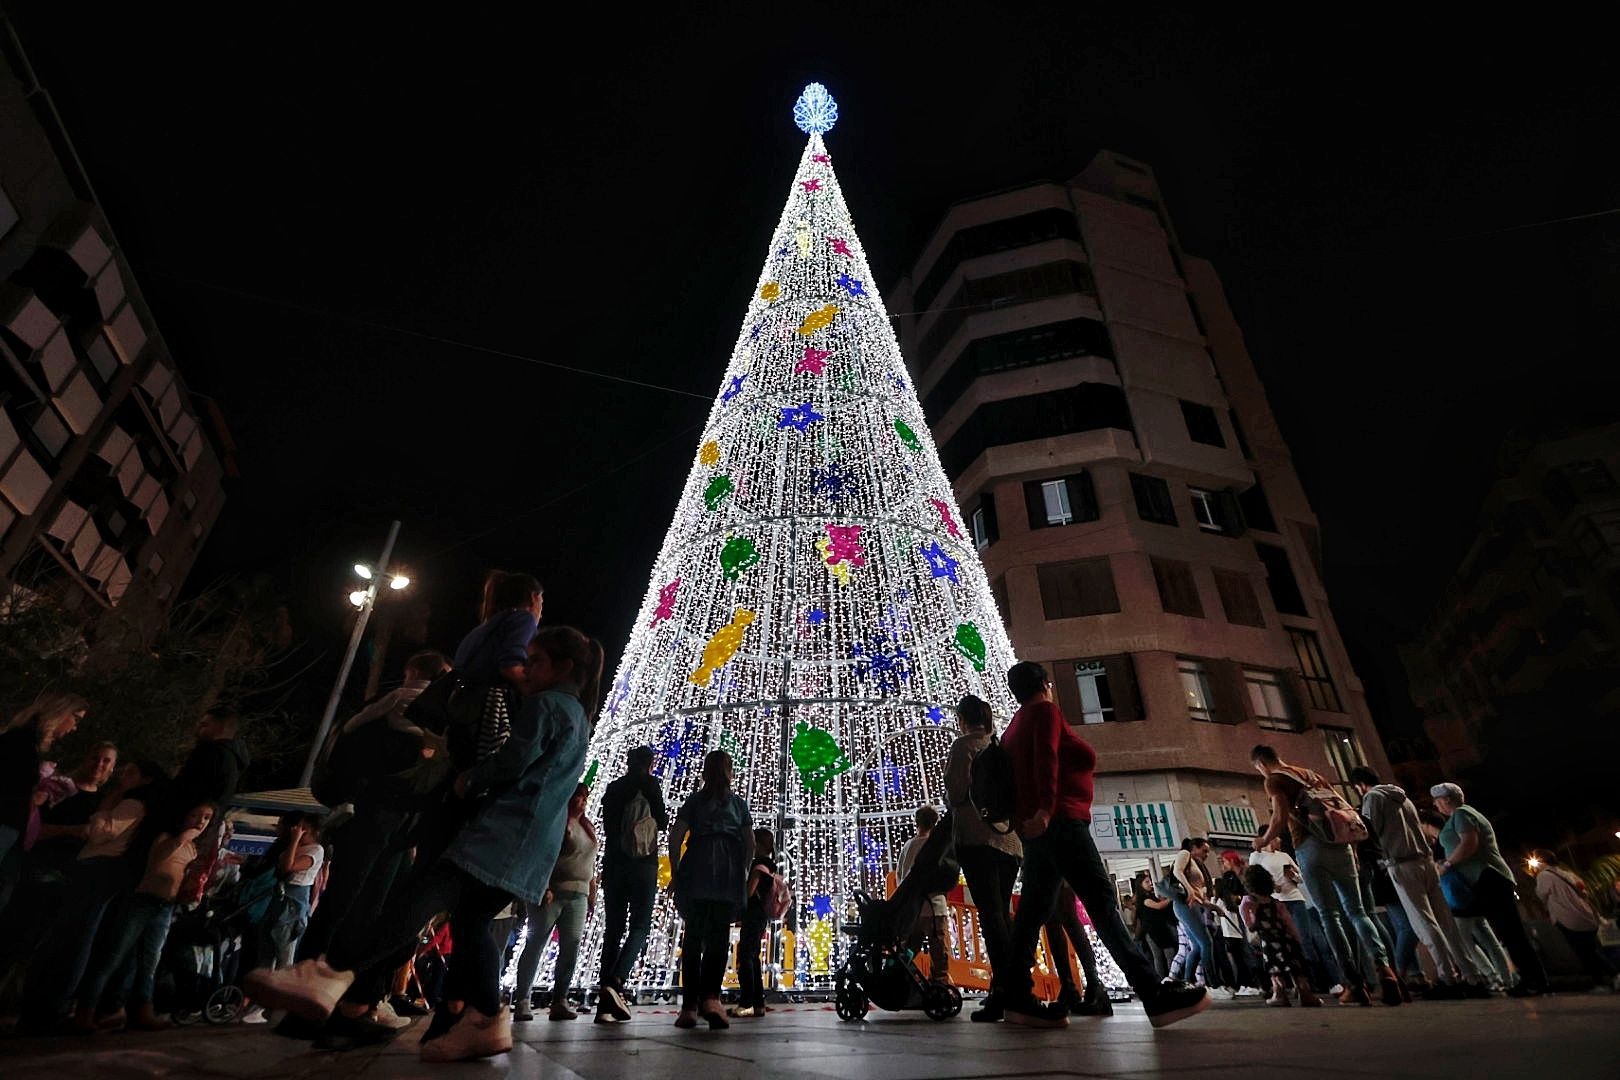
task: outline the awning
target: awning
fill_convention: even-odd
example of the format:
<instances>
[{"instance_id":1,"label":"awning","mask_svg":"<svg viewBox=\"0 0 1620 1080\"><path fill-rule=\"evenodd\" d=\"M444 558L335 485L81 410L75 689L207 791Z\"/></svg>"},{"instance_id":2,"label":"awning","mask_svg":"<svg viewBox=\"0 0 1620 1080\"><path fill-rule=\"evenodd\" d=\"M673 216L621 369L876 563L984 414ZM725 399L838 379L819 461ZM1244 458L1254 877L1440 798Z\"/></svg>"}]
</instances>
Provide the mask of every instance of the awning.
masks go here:
<instances>
[{"instance_id":1,"label":"awning","mask_svg":"<svg viewBox=\"0 0 1620 1080\"><path fill-rule=\"evenodd\" d=\"M271 813L286 813L301 812L324 815L330 812L329 808L319 802L308 787L274 790L236 794L230 801L230 806Z\"/></svg>"}]
</instances>

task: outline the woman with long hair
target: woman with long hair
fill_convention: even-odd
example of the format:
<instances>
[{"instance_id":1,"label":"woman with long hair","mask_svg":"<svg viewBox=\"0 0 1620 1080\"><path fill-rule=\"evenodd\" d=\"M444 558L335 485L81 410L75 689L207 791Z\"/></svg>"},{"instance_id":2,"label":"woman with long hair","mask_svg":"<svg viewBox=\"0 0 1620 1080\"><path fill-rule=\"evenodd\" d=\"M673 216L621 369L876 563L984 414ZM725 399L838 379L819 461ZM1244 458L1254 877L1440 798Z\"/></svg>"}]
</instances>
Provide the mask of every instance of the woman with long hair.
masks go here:
<instances>
[{"instance_id":1,"label":"woman with long hair","mask_svg":"<svg viewBox=\"0 0 1620 1080\"><path fill-rule=\"evenodd\" d=\"M73 732L89 707L85 699L75 694L52 693L40 696L34 703L19 713L0 735L0 893L7 893L20 868L24 835L37 810L33 795L40 780L41 763L56 743ZM4 904L5 896L0 896L0 907Z\"/></svg>"},{"instance_id":2,"label":"woman with long hair","mask_svg":"<svg viewBox=\"0 0 1620 1080\"><path fill-rule=\"evenodd\" d=\"M1150 872L1143 869L1132 879L1132 891L1137 912L1136 937L1143 951L1153 963L1161 978L1168 976L1170 960L1177 950L1179 942L1171 900L1157 896Z\"/></svg>"},{"instance_id":3,"label":"woman with long hair","mask_svg":"<svg viewBox=\"0 0 1620 1080\"><path fill-rule=\"evenodd\" d=\"M450 911L457 951L445 987L446 1001L465 1003L459 1014L451 1013L429 1030L441 1032L421 1045L423 1062L449 1062L496 1055L512 1049L511 1017L500 1001L501 951L489 931L494 917L514 899L533 904L544 899L563 840L568 808L583 767L600 690L603 656L601 646L570 626L540 629L529 645L524 684L527 696L513 720L510 736L495 752L457 777L454 791L477 805L444 852L409 888L393 897L367 940L335 942L329 954L274 972L260 967L246 978L244 988L265 1006L285 1008L313 1021L332 1017L331 1031L360 1040L385 1041L393 1029L365 1017L387 993L393 972L413 954L420 928L436 913Z\"/></svg>"},{"instance_id":4,"label":"woman with long hair","mask_svg":"<svg viewBox=\"0 0 1620 1080\"><path fill-rule=\"evenodd\" d=\"M572 983L586 917L594 910L597 890L596 861L600 845L596 830L585 811L589 788L583 782L577 786L568 805L568 817L561 850L541 904L527 903L528 936L520 959L512 998L514 1022L533 1020L530 1000L538 967L554 929L558 932L558 950L549 1013L551 1021L574 1020L578 1014L569 1008L567 996Z\"/></svg>"},{"instance_id":5,"label":"woman with long hair","mask_svg":"<svg viewBox=\"0 0 1620 1080\"><path fill-rule=\"evenodd\" d=\"M730 1027L720 1004L721 985L729 956L729 929L746 904L748 878L754 852L753 826L747 803L733 791L733 760L727 752L714 749L704 760L701 787L683 804L669 833L673 897L685 924L682 951L683 1004L674 1026L693 1029L701 1016L713 1030Z\"/></svg>"}]
</instances>

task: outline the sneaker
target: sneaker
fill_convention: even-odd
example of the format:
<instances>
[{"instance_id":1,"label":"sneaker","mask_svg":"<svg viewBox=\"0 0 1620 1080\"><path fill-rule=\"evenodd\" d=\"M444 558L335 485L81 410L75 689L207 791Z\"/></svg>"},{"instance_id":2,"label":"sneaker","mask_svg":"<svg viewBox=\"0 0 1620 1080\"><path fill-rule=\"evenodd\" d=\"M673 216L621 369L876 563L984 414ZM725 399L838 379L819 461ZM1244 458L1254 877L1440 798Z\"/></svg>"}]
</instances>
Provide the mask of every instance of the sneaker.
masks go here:
<instances>
[{"instance_id":1,"label":"sneaker","mask_svg":"<svg viewBox=\"0 0 1620 1080\"><path fill-rule=\"evenodd\" d=\"M265 1014L265 1010L260 1005L254 1005L247 1009L240 1017L240 1022L244 1024L265 1024L269 1022Z\"/></svg>"},{"instance_id":2,"label":"sneaker","mask_svg":"<svg viewBox=\"0 0 1620 1080\"><path fill-rule=\"evenodd\" d=\"M602 984L599 994L597 1022L627 1022L633 1019L621 990L610 984Z\"/></svg>"},{"instance_id":3,"label":"sneaker","mask_svg":"<svg viewBox=\"0 0 1620 1080\"><path fill-rule=\"evenodd\" d=\"M695 1009L682 1009L678 1014L673 1025L677 1028L685 1030L696 1028L698 1023L698 1015Z\"/></svg>"},{"instance_id":4,"label":"sneaker","mask_svg":"<svg viewBox=\"0 0 1620 1080\"><path fill-rule=\"evenodd\" d=\"M534 1021L534 1014L531 1006L527 1001L516 1004L512 1008L512 1019L514 1023Z\"/></svg>"},{"instance_id":5,"label":"sneaker","mask_svg":"<svg viewBox=\"0 0 1620 1080\"><path fill-rule=\"evenodd\" d=\"M1344 989L1338 996L1340 1004L1369 1006L1373 1003L1371 997L1365 986L1358 985Z\"/></svg>"},{"instance_id":6,"label":"sneaker","mask_svg":"<svg viewBox=\"0 0 1620 1080\"><path fill-rule=\"evenodd\" d=\"M994 995L989 995L983 1001L981 1007L970 1014L970 1021L978 1023L990 1023L1001 1022L1004 1018L1004 1011L998 998Z\"/></svg>"},{"instance_id":7,"label":"sneaker","mask_svg":"<svg viewBox=\"0 0 1620 1080\"><path fill-rule=\"evenodd\" d=\"M548 1017L550 1021L570 1021L577 1018L578 1013L571 1009L565 1000L558 999L550 1007Z\"/></svg>"},{"instance_id":8,"label":"sneaker","mask_svg":"<svg viewBox=\"0 0 1620 1080\"><path fill-rule=\"evenodd\" d=\"M762 1010L752 1006L735 1006L727 1010L727 1015L734 1018L756 1018L764 1015Z\"/></svg>"},{"instance_id":9,"label":"sneaker","mask_svg":"<svg viewBox=\"0 0 1620 1080\"><path fill-rule=\"evenodd\" d=\"M1083 1016L1110 1017L1114 1014L1113 1004L1105 992L1099 988L1094 992L1089 991L1078 1004L1070 1009L1071 1016Z\"/></svg>"},{"instance_id":10,"label":"sneaker","mask_svg":"<svg viewBox=\"0 0 1620 1080\"><path fill-rule=\"evenodd\" d=\"M1392 971L1386 967L1380 975L1379 980L1382 1002L1387 1006L1398 1006L1409 1000L1399 980L1394 976Z\"/></svg>"},{"instance_id":11,"label":"sneaker","mask_svg":"<svg viewBox=\"0 0 1620 1080\"><path fill-rule=\"evenodd\" d=\"M1272 1007L1291 1007L1292 1003L1288 997L1279 995L1274 995L1266 999L1265 1004Z\"/></svg>"},{"instance_id":12,"label":"sneaker","mask_svg":"<svg viewBox=\"0 0 1620 1080\"><path fill-rule=\"evenodd\" d=\"M1015 1025L1049 1029L1062 1028L1068 1026L1068 1017L1065 1010L1058 1006L1041 1003L1030 994L1022 1000L1004 1003L1002 1008L1006 1022Z\"/></svg>"},{"instance_id":13,"label":"sneaker","mask_svg":"<svg viewBox=\"0 0 1620 1080\"><path fill-rule=\"evenodd\" d=\"M1085 1004L1085 1000L1077 989L1071 986L1062 989L1055 1005L1071 1015L1082 1015L1081 1011Z\"/></svg>"},{"instance_id":14,"label":"sneaker","mask_svg":"<svg viewBox=\"0 0 1620 1080\"><path fill-rule=\"evenodd\" d=\"M1235 992L1235 997L1260 997L1265 995L1265 992L1255 987L1240 987Z\"/></svg>"},{"instance_id":15,"label":"sneaker","mask_svg":"<svg viewBox=\"0 0 1620 1080\"><path fill-rule=\"evenodd\" d=\"M1224 987L1215 988L1219 993L1223 995L1226 1000L1231 1000L1239 996L1237 991L1230 987Z\"/></svg>"},{"instance_id":16,"label":"sneaker","mask_svg":"<svg viewBox=\"0 0 1620 1080\"><path fill-rule=\"evenodd\" d=\"M420 999L410 999L402 995L395 995L390 1000L391 1007L396 1014L403 1017L417 1017L427 1015L432 1011L431 1007L424 1001Z\"/></svg>"},{"instance_id":17,"label":"sneaker","mask_svg":"<svg viewBox=\"0 0 1620 1080\"><path fill-rule=\"evenodd\" d=\"M1344 994L1347 988L1341 983L1334 983L1327 991L1328 995L1339 996Z\"/></svg>"},{"instance_id":18,"label":"sneaker","mask_svg":"<svg viewBox=\"0 0 1620 1080\"><path fill-rule=\"evenodd\" d=\"M1151 1024L1156 1028L1164 1027L1197 1014L1209 1006L1211 997L1205 988L1190 987L1174 989L1164 989L1143 1001L1144 1007Z\"/></svg>"},{"instance_id":19,"label":"sneaker","mask_svg":"<svg viewBox=\"0 0 1620 1080\"><path fill-rule=\"evenodd\" d=\"M374 1022L385 1026L396 1032L403 1030L411 1025L413 1018L399 1015L387 999L374 1007L370 1014L369 1019Z\"/></svg>"},{"instance_id":20,"label":"sneaker","mask_svg":"<svg viewBox=\"0 0 1620 1080\"><path fill-rule=\"evenodd\" d=\"M511 1051L513 1044L510 1012L503 1007L493 1016L486 1016L470 1005L465 1009L459 1022L441 1037L422 1045L419 1060L430 1063L439 1063L470 1060L494 1056Z\"/></svg>"},{"instance_id":21,"label":"sneaker","mask_svg":"<svg viewBox=\"0 0 1620 1080\"><path fill-rule=\"evenodd\" d=\"M283 1008L312 1020L320 1020L330 1015L343 995L354 982L354 973L335 971L321 959L310 959L298 963L289 968L274 970L259 967L244 978L242 988L245 994L266 1008Z\"/></svg>"}]
</instances>

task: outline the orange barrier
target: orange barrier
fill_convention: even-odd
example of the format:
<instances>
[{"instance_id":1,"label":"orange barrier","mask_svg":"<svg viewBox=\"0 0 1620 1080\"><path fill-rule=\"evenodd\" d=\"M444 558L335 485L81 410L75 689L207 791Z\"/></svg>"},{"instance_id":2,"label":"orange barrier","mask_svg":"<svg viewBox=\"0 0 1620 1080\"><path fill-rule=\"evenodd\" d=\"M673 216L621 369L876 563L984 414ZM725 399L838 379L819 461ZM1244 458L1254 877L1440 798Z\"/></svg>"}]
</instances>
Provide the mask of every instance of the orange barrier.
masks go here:
<instances>
[{"instance_id":1,"label":"orange barrier","mask_svg":"<svg viewBox=\"0 0 1620 1080\"><path fill-rule=\"evenodd\" d=\"M950 980L961 989L988 991L990 987L991 965L984 950L977 906L968 902L965 888L960 883L947 893L946 935ZM1051 944L1043 927L1038 943L1033 974L1035 995L1044 1000L1054 1000L1060 991L1061 982L1052 963ZM926 976L931 972L931 956L923 949L914 959ZM885 877L888 894L891 898L897 885L896 875L892 872ZM1066 939L1063 943L1063 962L1072 963L1073 952Z\"/></svg>"}]
</instances>

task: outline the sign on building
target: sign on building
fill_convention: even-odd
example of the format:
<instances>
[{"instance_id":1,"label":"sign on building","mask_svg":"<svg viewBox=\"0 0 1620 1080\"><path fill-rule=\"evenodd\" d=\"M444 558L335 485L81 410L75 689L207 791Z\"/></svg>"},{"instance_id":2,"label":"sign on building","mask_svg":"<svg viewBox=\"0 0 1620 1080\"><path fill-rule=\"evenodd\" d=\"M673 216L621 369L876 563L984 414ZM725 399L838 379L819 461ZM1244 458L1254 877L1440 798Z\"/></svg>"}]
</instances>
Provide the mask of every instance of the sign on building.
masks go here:
<instances>
[{"instance_id":1,"label":"sign on building","mask_svg":"<svg viewBox=\"0 0 1620 1080\"><path fill-rule=\"evenodd\" d=\"M1150 803L1123 803L1093 806L1092 834L1100 851L1140 851L1179 848L1180 838L1169 802Z\"/></svg>"},{"instance_id":2,"label":"sign on building","mask_svg":"<svg viewBox=\"0 0 1620 1080\"><path fill-rule=\"evenodd\" d=\"M1205 807L1207 822L1206 835L1211 839L1225 840L1252 841L1261 826L1252 807L1240 804L1220 804L1206 803Z\"/></svg>"}]
</instances>

